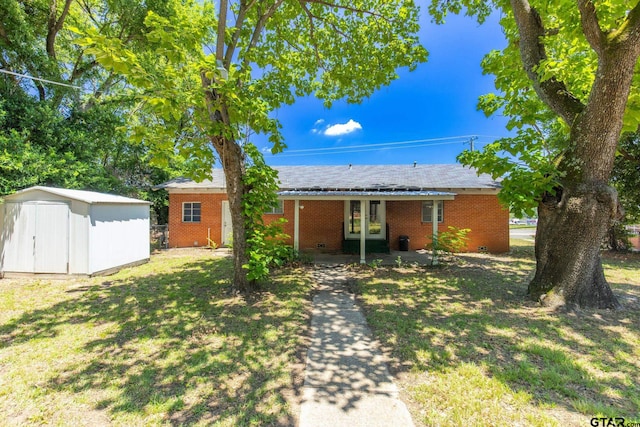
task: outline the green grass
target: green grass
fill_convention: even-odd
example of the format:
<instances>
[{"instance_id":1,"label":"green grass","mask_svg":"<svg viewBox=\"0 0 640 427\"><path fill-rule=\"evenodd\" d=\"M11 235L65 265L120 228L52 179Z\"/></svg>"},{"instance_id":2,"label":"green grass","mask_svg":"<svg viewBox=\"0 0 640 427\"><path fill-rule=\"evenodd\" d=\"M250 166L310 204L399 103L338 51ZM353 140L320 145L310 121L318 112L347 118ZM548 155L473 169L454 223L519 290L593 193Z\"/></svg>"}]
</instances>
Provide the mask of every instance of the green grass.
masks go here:
<instances>
[{"instance_id":1,"label":"green grass","mask_svg":"<svg viewBox=\"0 0 640 427\"><path fill-rule=\"evenodd\" d=\"M604 256L607 278L626 309L619 311L584 310L571 313L555 312L541 307L526 298L526 288L534 267L532 242L516 241L511 254L503 256L471 254L460 256L457 262L436 269L394 268L363 271L357 289L370 326L397 364L392 367L398 374L415 421L418 425L589 425L589 420L594 416L623 417L634 421L640 414L640 384L637 379L640 368L640 255Z\"/></svg>"},{"instance_id":2,"label":"green grass","mask_svg":"<svg viewBox=\"0 0 640 427\"><path fill-rule=\"evenodd\" d=\"M235 426L272 424L289 425L293 422L293 369L308 320L310 282L298 271L286 271L276 274L272 282L254 297L246 299L228 294L231 264L228 259L214 258L209 251L168 251L153 257L150 263L107 277L58 281L0 280L0 425L31 425L44 423L58 425L155 425L174 424Z\"/></svg>"},{"instance_id":3,"label":"green grass","mask_svg":"<svg viewBox=\"0 0 640 427\"><path fill-rule=\"evenodd\" d=\"M306 270L285 270L274 274L272 282L250 299L229 295L230 260L213 257L210 250L170 250L154 256L150 263L105 278L58 280L0 280L0 425L214 425L218 426L293 425L296 419L296 387L300 380L299 361L308 322L311 285ZM435 268L406 267L361 269L357 289L371 328L394 361L391 368L400 377L399 384L417 425L587 425L594 416L637 418L640 413L640 331L640 255L604 255L606 276L626 309L614 312L585 310L571 313L553 312L526 299L526 286L534 267L532 242L514 239L510 255L464 254L455 262Z\"/></svg>"}]
</instances>

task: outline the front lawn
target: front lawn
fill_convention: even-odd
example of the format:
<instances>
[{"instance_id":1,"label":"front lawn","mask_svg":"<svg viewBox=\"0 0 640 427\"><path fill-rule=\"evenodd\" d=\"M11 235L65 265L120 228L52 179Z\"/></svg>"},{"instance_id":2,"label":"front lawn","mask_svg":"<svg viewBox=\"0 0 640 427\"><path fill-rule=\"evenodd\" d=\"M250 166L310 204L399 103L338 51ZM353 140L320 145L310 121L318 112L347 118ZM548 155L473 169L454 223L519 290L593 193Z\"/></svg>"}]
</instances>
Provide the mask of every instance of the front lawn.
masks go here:
<instances>
[{"instance_id":1,"label":"front lawn","mask_svg":"<svg viewBox=\"0 0 640 427\"><path fill-rule=\"evenodd\" d=\"M295 422L296 401L294 382L300 380L299 350L308 321L310 281L298 271L283 271L274 276L274 283L250 299L228 295L231 260L213 256L209 250L170 250L154 256L149 264L122 271L113 276L88 279L54 280L0 280L0 425L162 425L290 425Z\"/></svg>"},{"instance_id":2,"label":"front lawn","mask_svg":"<svg viewBox=\"0 0 640 427\"><path fill-rule=\"evenodd\" d=\"M370 326L388 352L397 362L393 369L401 379L399 384L417 425L538 425L590 425L591 417L624 417L628 422L640 419L640 255L604 256L607 277L624 307L621 312L585 310L569 313L555 313L526 299L526 287L534 266L530 242L517 241L511 255L501 256L474 254L460 256L458 262L437 268L417 268L364 270L356 287Z\"/></svg>"}]
</instances>

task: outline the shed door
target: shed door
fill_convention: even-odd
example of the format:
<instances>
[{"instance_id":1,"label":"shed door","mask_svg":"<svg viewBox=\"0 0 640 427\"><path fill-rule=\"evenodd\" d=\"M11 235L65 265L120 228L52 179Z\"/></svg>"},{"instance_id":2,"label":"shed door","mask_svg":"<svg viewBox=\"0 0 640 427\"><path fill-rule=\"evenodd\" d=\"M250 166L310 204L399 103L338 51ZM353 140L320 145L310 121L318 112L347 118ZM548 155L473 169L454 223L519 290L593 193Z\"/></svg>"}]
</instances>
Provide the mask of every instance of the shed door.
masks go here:
<instances>
[{"instance_id":1,"label":"shed door","mask_svg":"<svg viewBox=\"0 0 640 427\"><path fill-rule=\"evenodd\" d=\"M5 214L5 232L7 236L3 252L4 257L3 270L10 272L50 273L68 273L68 263L69 207L66 203L44 202L23 202L21 203L7 203Z\"/></svg>"},{"instance_id":2,"label":"shed door","mask_svg":"<svg viewBox=\"0 0 640 427\"><path fill-rule=\"evenodd\" d=\"M35 228L34 269L36 273L68 273L69 235L69 208L67 204L57 204L38 204L37 208Z\"/></svg>"}]
</instances>

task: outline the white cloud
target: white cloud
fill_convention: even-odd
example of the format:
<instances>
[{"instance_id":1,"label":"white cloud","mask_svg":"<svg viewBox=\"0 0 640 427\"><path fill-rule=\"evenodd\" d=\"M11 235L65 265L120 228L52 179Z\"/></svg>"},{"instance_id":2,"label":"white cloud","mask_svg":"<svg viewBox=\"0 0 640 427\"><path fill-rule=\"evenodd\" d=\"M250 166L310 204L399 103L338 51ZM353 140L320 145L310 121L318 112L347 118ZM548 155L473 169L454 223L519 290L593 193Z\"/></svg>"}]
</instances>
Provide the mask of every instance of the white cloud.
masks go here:
<instances>
[{"instance_id":1,"label":"white cloud","mask_svg":"<svg viewBox=\"0 0 640 427\"><path fill-rule=\"evenodd\" d=\"M362 128L361 124L357 122L352 119L350 119L347 123L343 124L338 124L327 127L324 132L324 135L331 136L336 136L345 135L353 132L357 130L361 130Z\"/></svg>"},{"instance_id":2,"label":"white cloud","mask_svg":"<svg viewBox=\"0 0 640 427\"><path fill-rule=\"evenodd\" d=\"M323 131L321 128L325 121L324 119L319 119L315 121L312 130L311 128L311 133L316 134L323 133Z\"/></svg>"}]
</instances>

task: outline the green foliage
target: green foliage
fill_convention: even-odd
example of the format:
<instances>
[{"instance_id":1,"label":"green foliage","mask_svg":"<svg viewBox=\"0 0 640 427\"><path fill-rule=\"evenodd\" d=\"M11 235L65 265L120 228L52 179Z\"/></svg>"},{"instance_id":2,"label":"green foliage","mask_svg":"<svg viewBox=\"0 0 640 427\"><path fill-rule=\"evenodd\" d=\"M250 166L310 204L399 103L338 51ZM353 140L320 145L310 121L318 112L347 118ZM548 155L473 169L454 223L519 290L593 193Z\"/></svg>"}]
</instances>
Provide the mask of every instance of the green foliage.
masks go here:
<instances>
[{"instance_id":1,"label":"green foliage","mask_svg":"<svg viewBox=\"0 0 640 427\"><path fill-rule=\"evenodd\" d=\"M431 235L427 236L431 241L425 247L439 253L454 254L462 252L466 250L468 239L467 235L472 230L458 228L453 226L449 226L448 231L440 232L435 236Z\"/></svg>"},{"instance_id":2,"label":"green foliage","mask_svg":"<svg viewBox=\"0 0 640 427\"><path fill-rule=\"evenodd\" d=\"M612 182L618 192L619 200L625 211L625 217L622 223L633 224L640 223L640 181L640 133L636 132L623 135L618 150L613 171Z\"/></svg>"},{"instance_id":3,"label":"green foliage","mask_svg":"<svg viewBox=\"0 0 640 427\"><path fill-rule=\"evenodd\" d=\"M383 259L373 259L372 261L367 264L370 268L375 269L373 270L380 268L382 264Z\"/></svg>"},{"instance_id":4,"label":"green foliage","mask_svg":"<svg viewBox=\"0 0 640 427\"><path fill-rule=\"evenodd\" d=\"M165 224L167 220L167 193L152 191L153 186L181 174L185 163L175 151L165 156L165 163L154 162L149 150L149 141L133 137L129 122L146 124L151 118L138 108L120 78L106 70L73 41L77 36L69 28L81 31L91 27L100 28L101 34L116 38L133 50L139 51L144 18L150 12L166 15L165 0L146 2L72 2L67 15L62 14L63 2L57 2L57 29L53 32L48 25L51 1L30 2L0 1L0 14L3 18L0 50L3 60L2 69L76 86L72 88L4 74L0 75L0 196L33 185L45 185L101 191L142 198L151 201L158 220ZM47 40L54 41L49 47Z\"/></svg>"},{"instance_id":5,"label":"green foliage","mask_svg":"<svg viewBox=\"0 0 640 427\"><path fill-rule=\"evenodd\" d=\"M191 1L167 0L162 11L148 10L136 44L104 30L101 26L82 25L73 28L77 36L75 42L107 70L126 79L128 95L137 102L138 110L146 113L144 119L130 126L132 137L148 144L155 165L162 166L175 153L186 159L188 176L196 180L208 178L216 157L235 178L242 178L249 192L242 195L244 224L234 223L234 227L243 226L248 245L248 279L255 280L266 277L269 265L281 258L277 243L274 248L268 245L280 239L277 233L262 225L260 217L270 202L257 193L264 191L267 199L272 196L270 172L250 144L242 144L253 133L268 134L273 154L285 149L279 123L272 113L280 106L293 103L296 97L312 95L324 100L328 107L337 99L359 102L396 78L398 66L413 69L428 56L418 40L418 9L412 0L367 0L356 2L280 1L230 2L231 12L227 20L218 23L213 4ZM243 178L239 165L247 159L254 162ZM243 289L245 280L237 276L237 286ZM241 252L234 252L237 261L243 262ZM224 41L217 40L218 31L226 36ZM215 44L216 54L211 53Z\"/></svg>"},{"instance_id":6,"label":"green foliage","mask_svg":"<svg viewBox=\"0 0 640 427\"><path fill-rule=\"evenodd\" d=\"M250 162L246 168L246 172L243 178L247 191L243 198L243 207L244 227L247 238L247 252L248 262L242 267L248 270L247 276L249 280L256 281L264 280L269 276L270 268L280 266L293 259L295 255L292 248L284 243L289 236L283 232L282 225L287 222L283 217L266 225L263 216L266 211L277 206L278 202L277 196L278 184L277 172L266 164L261 153L254 145L249 143L244 148Z\"/></svg>"},{"instance_id":7,"label":"green foliage","mask_svg":"<svg viewBox=\"0 0 640 427\"><path fill-rule=\"evenodd\" d=\"M188 126L196 135L219 136L232 140L240 140L250 132L268 134L275 153L283 150L285 145L279 130L281 124L269 114L283 104L292 104L297 96L314 95L329 104L344 97L350 102L358 102L397 77L395 68L404 66L414 69L418 63L426 60L427 53L417 40L418 10L409 0L368 0L352 6L333 5L321 2L278 3L274 4L232 3L232 10L242 19L226 29L224 72L222 73L214 55L206 53L201 46L216 44L215 14L210 3L168 1L167 6L172 12L165 15L149 12L145 18L143 39L147 50L141 51L96 27L76 28L77 42L104 67L125 77L132 86L132 95L141 102L140 106L158 117L158 126L151 129L147 126L136 127L137 132L150 139L156 134L154 155L160 156L173 148L170 136L176 132L176 126ZM208 176L213 155L207 138L203 138L183 148L182 154L205 159L192 173L193 178L202 179ZM216 94L216 104L208 107L202 92L203 78L212 80L207 89ZM224 111L229 121L211 119L209 107L218 112ZM267 16L265 8L272 8Z\"/></svg>"},{"instance_id":8,"label":"green foliage","mask_svg":"<svg viewBox=\"0 0 640 427\"><path fill-rule=\"evenodd\" d=\"M484 73L495 76L496 92L481 97L478 106L487 115L500 114L509 117L507 128L516 134L512 137L501 139L476 152L464 152L457 158L461 163L477 168L479 172L491 174L496 179L502 177L500 199L518 216L531 216L542 197L547 193L553 194L560 183L576 164L573 160L573 146L569 143L571 123L563 123L539 97L530 78L525 71L520 54L520 38L510 3L496 0L495 4L502 12L501 25L508 44L502 51L495 50L486 55L482 63ZM541 82L553 79L563 82L571 95L584 104L588 103L592 85L596 76L598 61L597 55L585 38L580 15L575 3L570 1L552 2L529 1L536 8L547 31L542 40L547 58L535 67ZM596 2L595 6L600 26L604 32L612 37L619 31L630 7L626 2ZM477 0L434 1L431 9L437 10L435 18L444 17L447 12L458 13L463 10L482 19L487 14ZM637 130L640 122L640 75L636 72L624 118L624 130Z\"/></svg>"}]
</instances>

